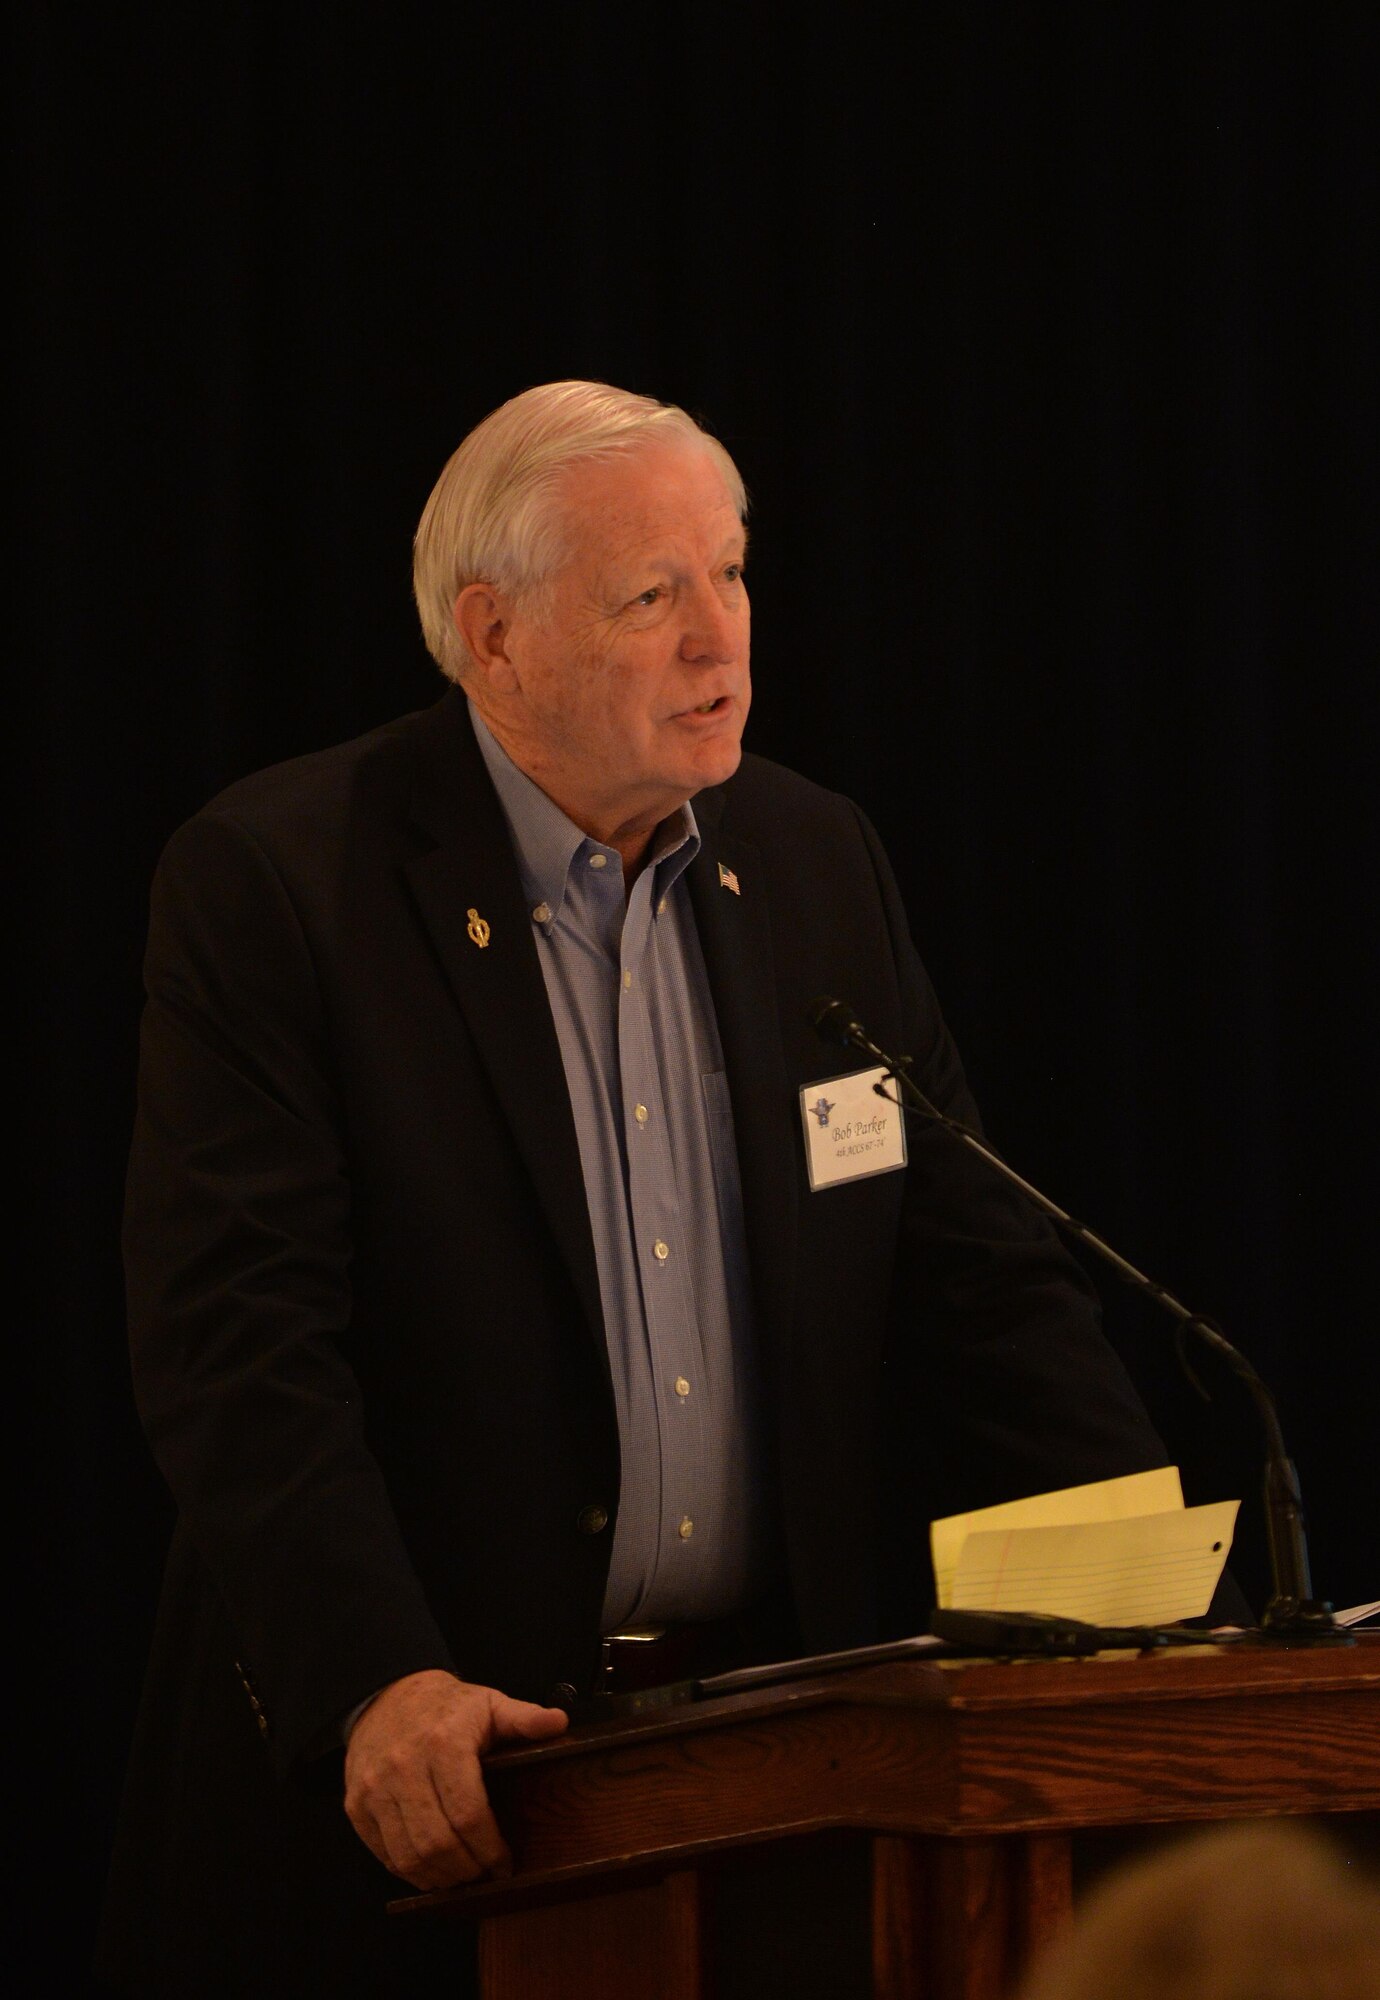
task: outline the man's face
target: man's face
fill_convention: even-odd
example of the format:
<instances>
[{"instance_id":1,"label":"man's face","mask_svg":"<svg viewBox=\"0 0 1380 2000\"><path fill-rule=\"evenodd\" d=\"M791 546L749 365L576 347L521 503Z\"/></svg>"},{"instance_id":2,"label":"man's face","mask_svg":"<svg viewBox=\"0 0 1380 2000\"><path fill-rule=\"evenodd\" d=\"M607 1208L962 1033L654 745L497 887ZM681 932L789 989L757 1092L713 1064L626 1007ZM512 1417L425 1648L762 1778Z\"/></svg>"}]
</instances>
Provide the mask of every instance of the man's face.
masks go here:
<instances>
[{"instance_id":1,"label":"man's face","mask_svg":"<svg viewBox=\"0 0 1380 2000\"><path fill-rule=\"evenodd\" d=\"M548 609L538 615L512 612L504 639L512 686L497 695L491 721L513 757L584 829L610 841L615 831L648 830L696 792L733 775L750 702L749 607L743 578L744 530L723 477L707 450L680 442L644 447L623 458L576 467L560 489L569 557L552 582Z\"/></svg>"}]
</instances>

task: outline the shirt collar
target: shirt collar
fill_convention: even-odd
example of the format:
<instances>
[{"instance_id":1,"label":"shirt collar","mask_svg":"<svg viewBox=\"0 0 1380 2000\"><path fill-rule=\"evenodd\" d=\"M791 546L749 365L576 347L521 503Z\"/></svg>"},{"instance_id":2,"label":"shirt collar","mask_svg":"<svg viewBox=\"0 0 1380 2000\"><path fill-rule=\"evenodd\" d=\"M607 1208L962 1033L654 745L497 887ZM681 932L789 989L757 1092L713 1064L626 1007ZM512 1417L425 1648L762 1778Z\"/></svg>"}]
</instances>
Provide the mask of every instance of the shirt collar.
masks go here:
<instances>
[{"instance_id":1,"label":"shirt collar","mask_svg":"<svg viewBox=\"0 0 1380 2000\"><path fill-rule=\"evenodd\" d=\"M580 853L605 852L613 865L622 866L616 852L587 836L526 773L513 762L467 696L469 712L475 735L509 828L528 907L546 906L551 921L560 911L571 866ZM692 806L687 802L657 827L652 851L657 899L663 898L699 851L701 840Z\"/></svg>"}]
</instances>

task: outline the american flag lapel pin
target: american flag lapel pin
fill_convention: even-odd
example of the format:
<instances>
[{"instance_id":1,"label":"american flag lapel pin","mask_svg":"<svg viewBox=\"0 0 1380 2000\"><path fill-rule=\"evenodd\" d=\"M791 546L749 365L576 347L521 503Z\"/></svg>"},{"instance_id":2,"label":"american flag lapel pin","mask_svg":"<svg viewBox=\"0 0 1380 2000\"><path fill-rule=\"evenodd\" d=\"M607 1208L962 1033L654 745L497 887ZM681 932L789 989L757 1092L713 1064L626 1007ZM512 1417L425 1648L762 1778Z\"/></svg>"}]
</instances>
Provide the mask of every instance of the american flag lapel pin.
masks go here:
<instances>
[{"instance_id":1,"label":"american flag lapel pin","mask_svg":"<svg viewBox=\"0 0 1380 2000\"><path fill-rule=\"evenodd\" d=\"M736 895L741 895L739 882L735 872L719 861L718 866L718 877L721 886L729 890Z\"/></svg>"}]
</instances>

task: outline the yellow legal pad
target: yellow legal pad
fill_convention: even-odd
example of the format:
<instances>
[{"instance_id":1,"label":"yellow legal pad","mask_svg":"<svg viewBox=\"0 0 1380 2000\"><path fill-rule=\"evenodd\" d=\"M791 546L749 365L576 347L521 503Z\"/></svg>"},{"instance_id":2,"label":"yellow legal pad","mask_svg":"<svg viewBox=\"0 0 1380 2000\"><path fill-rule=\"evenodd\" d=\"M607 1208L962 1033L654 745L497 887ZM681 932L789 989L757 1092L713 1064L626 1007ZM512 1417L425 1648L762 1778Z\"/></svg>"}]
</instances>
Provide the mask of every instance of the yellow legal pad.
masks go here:
<instances>
[{"instance_id":1,"label":"yellow legal pad","mask_svg":"<svg viewBox=\"0 0 1380 2000\"><path fill-rule=\"evenodd\" d=\"M1176 1466L1034 1496L931 1523L931 1548L940 1608L1032 1612L1102 1624L1156 1624L1205 1615L1230 1550L1239 1502L1234 1500L1186 1508Z\"/></svg>"}]
</instances>

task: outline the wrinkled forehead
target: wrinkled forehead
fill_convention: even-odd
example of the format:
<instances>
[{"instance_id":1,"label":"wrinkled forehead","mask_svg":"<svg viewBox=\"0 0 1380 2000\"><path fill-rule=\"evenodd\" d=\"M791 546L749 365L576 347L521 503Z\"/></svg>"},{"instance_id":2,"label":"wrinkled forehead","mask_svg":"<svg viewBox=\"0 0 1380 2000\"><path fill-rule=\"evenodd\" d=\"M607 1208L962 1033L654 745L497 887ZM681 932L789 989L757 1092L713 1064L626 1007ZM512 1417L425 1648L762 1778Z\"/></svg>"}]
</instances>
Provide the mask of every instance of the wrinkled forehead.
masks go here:
<instances>
[{"instance_id":1,"label":"wrinkled forehead","mask_svg":"<svg viewBox=\"0 0 1380 2000\"><path fill-rule=\"evenodd\" d=\"M696 556L705 561L743 541L744 532L735 497L717 460L708 448L680 441L645 445L618 456L577 465L564 475L553 496L559 510L563 543L570 561L598 571L658 554Z\"/></svg>"}]
</instances>

